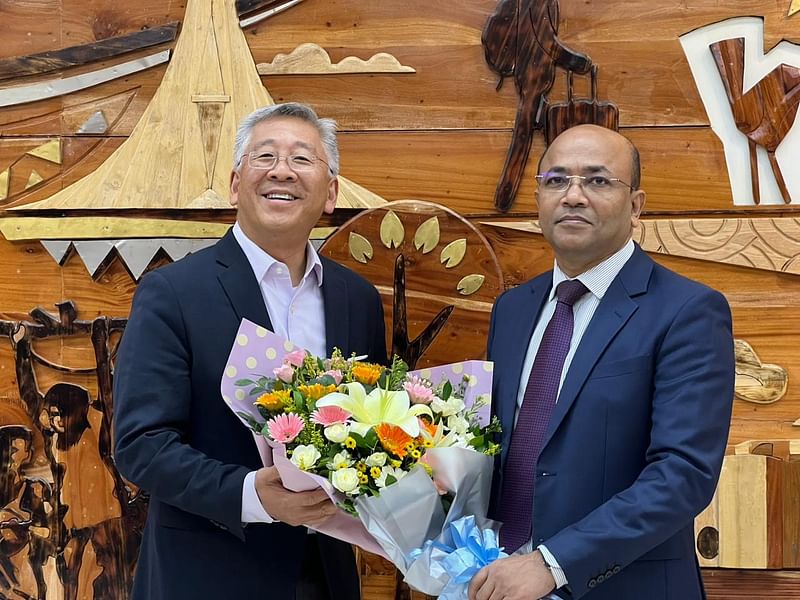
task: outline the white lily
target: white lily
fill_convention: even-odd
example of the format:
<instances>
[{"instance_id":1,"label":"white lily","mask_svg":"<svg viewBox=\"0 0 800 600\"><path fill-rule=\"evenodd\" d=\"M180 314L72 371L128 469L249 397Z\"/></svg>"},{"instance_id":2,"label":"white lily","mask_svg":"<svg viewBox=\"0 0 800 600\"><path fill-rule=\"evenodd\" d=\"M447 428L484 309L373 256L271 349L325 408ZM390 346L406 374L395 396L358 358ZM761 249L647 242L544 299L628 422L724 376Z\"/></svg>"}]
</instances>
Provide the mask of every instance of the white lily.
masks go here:
<instances>
[{"instance_id":1,"label":"white lily","mask_svg":"<svg viewBox=\"0 0 800 600\"><path fill-rule=\"evenodd\" d=\"M398 426L412 437L417 437L420 430L417 415L425 414L432 418L431 408L423 404L411 405L407 391L389 391L376 388L367 394L363 385L357 382L344 384L349 393L333 392L316 401L316 407L338 406L351 414L353 419L350 423L350 430L361 436L366 435L369 429L382 423L386 423Z\"/></svg>"}]
</instances>

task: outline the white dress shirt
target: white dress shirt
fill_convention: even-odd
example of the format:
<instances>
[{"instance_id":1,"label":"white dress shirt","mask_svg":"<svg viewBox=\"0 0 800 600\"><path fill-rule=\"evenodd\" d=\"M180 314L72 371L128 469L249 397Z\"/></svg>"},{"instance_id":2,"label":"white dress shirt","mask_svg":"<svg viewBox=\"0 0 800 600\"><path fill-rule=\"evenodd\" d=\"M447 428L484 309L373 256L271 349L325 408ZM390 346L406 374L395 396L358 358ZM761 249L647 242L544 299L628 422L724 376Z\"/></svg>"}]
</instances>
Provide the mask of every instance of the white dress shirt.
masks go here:
<instances>
[{"instance_id":1,"label":"white dress shirt","mask_svg":"<svg viewBox=\"0 0 800 600\"><path fill-rule=\"evenodd\" d=\"M288 266L276 260L246 236L237 222L233 227L233 234L246 256L260 287L274 332L317 356L324 357L326 353L326 335L324 305L322 293L323 268L319 257L309 241L307 245L305 273L297 286L293 286ZM255 471L248 473L243 483L241 519L242 523L259 522L270 523L274 521L265 510L258 497L255 486ZM271 377L272 373L262 374Z\"/></svg>"},{"instance_id":2,"label":"white dress shirt","mask_svg":"<svg viewBox=\"0 0 800 600\"><path fill-rule=\"evenodd\" d=\"M573 332L568 353L565 360L559 385L559 393L569 369L572 359L585 331L602 299L615 278L633 254L635 247L633 241L629 240L621 249L599 264L574 278L580 280L590 291L573 304ZM555 262L553 272L553 283L548 299L542 311L530 340L520 379L518 390L516 419L523 401L528 379L546 327L555 311L556 303L556 288L563 281L570 279ZM557 560L543 544L538 547L556 582L556 587L560 588L568 584L566 577ZM522 554L529 553L533 550L532 539L515 553Z\"/></svg>"}]
</instances>

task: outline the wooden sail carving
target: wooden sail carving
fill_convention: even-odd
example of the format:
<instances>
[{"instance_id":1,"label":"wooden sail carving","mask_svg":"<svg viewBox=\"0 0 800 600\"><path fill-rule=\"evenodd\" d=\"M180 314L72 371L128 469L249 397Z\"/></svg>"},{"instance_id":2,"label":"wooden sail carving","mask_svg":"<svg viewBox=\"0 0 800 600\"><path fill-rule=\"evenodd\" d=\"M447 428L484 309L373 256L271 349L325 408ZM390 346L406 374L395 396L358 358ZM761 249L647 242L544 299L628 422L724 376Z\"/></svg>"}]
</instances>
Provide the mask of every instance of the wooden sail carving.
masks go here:
<instances>
[{"instance_id":1,"label":"wooden sail carving","mask_svg":"<svg viewBox=\"0 0 800 600\"><path fill-rule=\"evenodd\" d=\"M748 90L744 92L745 42L742 37L713 43L710 48L723 81L726 93L732 109L737 128L748 137L753 197L757 205L760 201L756 145L765 148L781 194L785 203L791 202L783 176L774 152L793 126L800 102L800 68L782 64L771 71Z\"/></svg>"},{"instance_id":2,"label":"wooden sail carving","mask_svg":"<svg viewBox=\"0 0 800 600\"><path fill-rule=\"evenodd\" d=\"M518 108L511 143L495 196L495 205L502 212L508 211L514 202L529 155L534 130L543 128L547 94L553 85L556 67L580 73L587 73L591 66L591 58L566 47L558 38L559 14L558 0L500 0L496 10L487 21L482 36L486 61L501 77L498 88L505 77L513 75L519 98Z\"/></svg>"},{"instance_id":3,"label":"wooden sail carving","mask_svg":"<svg viewBox=\"0 0 800 600\"><path fill-rule=\"evenodd\" d=\"M159 87L130 137L94 172L47 199L20 207L26 209L66 209L70 208L109 209L128 208L151 209L159 208L204 209L230 208L227 200L235 130L242 118L257 108L272 104L272 99L262 84L238 21L234 0L190 0L187 6L183 27L167 70ZM344 178L340 178L339 205L347 207L375 206L384 203L383 199Z\"/></svg>"}]
</instances>

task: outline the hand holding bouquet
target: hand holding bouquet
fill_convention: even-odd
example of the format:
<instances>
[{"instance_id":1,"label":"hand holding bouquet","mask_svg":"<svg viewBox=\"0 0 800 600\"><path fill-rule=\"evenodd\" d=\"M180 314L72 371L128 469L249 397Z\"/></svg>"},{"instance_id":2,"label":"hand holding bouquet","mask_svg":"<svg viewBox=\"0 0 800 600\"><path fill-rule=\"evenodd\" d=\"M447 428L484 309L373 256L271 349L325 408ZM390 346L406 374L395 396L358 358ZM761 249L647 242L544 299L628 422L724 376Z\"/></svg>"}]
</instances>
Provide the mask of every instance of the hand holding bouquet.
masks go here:
<instances>
[{"instance_id":1,"label":"hand holding bouquet","mask_svg":"<svg viewBox=\"0 0 800 600\"><path fill-rule=\"evenodd\" d=\"M222 382L223 398L256 435L266 465L273 459L286 488L298 491L322 486L344 511L318 530L387 557L405 574L411 585L427 593L439 594L455 575L431 566L431 556L435 554L437 565L443 560L442 544L430 545L440 538L452 543L453 524L462 517L473 514L482 528L490 524L485 520L492 470L492 456L500 451L492 436L500 430L498 422L489 420L489 391L491 387L491 363L472 361L409 373L404 362L396 358L389 368L346 357L336 350L330 358L315 357L264 329L244 320ZM496 538L486 535L486 539L496 548Z\"/></svg>"}]
</instances>

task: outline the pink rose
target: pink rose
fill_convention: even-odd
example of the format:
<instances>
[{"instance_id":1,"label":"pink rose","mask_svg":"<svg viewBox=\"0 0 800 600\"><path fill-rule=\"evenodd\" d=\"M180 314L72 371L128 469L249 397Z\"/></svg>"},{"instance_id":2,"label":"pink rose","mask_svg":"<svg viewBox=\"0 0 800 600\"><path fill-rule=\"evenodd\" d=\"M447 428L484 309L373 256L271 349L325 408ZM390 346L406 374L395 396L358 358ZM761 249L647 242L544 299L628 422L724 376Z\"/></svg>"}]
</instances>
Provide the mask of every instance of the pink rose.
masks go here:
<instances>
[{"instance_id":1,"label":"pink rose","mask_svg":"<svg viewBox=\"0 0 800 600\"><path fill-rule=\"evenodd\" d=\"M330 376L334 379L336 385L339 385L341 383L343 376L340 370L336 369L332 370L328 370L323 374Z\"/></svg>"},{"instance_id":2,"label":"pink rose","mask_svg":"<svg viewBox=\"0 0 800 600\"><path fill-rule=\"evenodd\" d=\"M290 364L284 362L280 367L273 369L273 373L277 378L286 383L291 383L292 379L293 379L294 369Z\"/></svg>"},{"instance_id":3,"label":"pink rose","mask_svg":"<svg viewBox=\"0 0 800 600\"><path fill-rule=\"evenodd\" d=\"M297 349L287 354L284 358L284 362L289 364L295 367L302 367L306 354L304 350Z\"/></svg>"}]
</instances>

